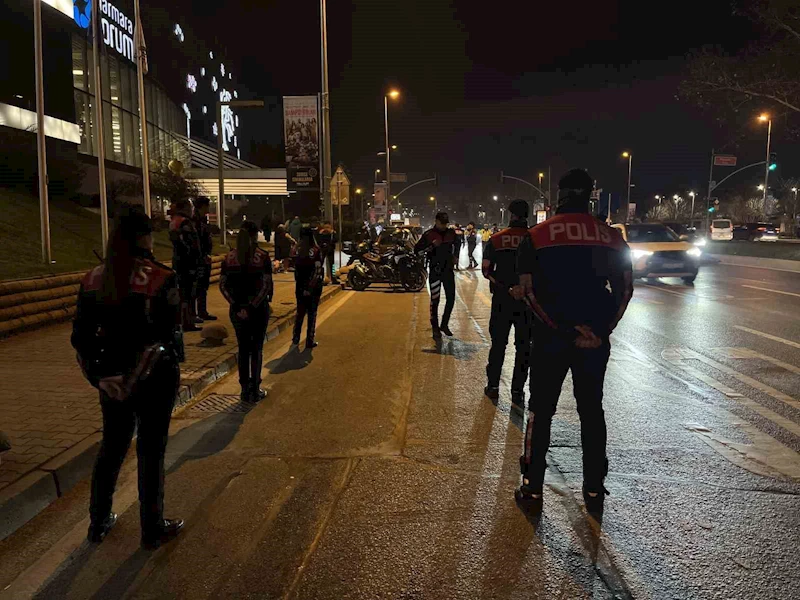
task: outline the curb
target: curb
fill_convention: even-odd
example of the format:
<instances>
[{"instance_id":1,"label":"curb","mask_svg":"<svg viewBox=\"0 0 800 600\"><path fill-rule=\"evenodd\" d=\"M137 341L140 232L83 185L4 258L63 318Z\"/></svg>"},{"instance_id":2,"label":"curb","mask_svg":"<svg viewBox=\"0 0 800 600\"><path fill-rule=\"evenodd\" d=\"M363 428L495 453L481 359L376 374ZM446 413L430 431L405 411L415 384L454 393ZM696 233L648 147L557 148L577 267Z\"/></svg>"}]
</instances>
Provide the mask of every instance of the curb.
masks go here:
<instances>
[{"instance_id":1,"label":"curb","mask_svg":"<svg viewBox=\"0 0 800 600\"><path fill-rule=\"evenodd\" d=\"M789 272L800 273L800 261L796 260L779 259L760 257L755 257L721 254L714 254L710 255L720 264L745 267L759 268Z\"/></svg>"},{"instance_id":2,"label":"curb","mask_svg":"<svg viewBox=\"0 0 800 600\"><path fill-rule=\"evenodd\" d=\"M74 446L61 453L0 491L0 540L4 539L20 528L81 481L91 474L102 437L102 432L96 432ZM236 368L238 355L236 349L223 356L218 362L195 377L191 384L181 384L173 414L199 395L207 388ZM292 310L267 329L266 341L270 341L293 326L296 310ZM338 286L332 286L331 291L321 297L321 305L345 289Z\"/></svg>"}]
</instances>

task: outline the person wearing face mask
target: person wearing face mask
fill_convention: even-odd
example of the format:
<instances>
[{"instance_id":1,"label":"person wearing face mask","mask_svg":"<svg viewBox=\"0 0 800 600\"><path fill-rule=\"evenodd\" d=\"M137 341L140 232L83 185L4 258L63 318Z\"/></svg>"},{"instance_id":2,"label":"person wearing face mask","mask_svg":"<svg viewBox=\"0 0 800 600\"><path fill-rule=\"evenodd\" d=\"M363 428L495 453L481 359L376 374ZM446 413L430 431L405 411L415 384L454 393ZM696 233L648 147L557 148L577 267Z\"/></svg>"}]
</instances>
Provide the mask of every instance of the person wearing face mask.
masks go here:
<instances>
[{"instance_id":1,"label":"person wearing face mask","mask_svg":"<svg viewBox=\"0 0 800 600\"><path fill-rule=\"evenodd\" d=\"M447 212L438 212L435 217L435 226L423 234L415 246L415 252L424 252L428 253L429 268L430 304L430 317L433 339L442 340L442 333L448 336L454 335L449 327L449 320L455 303L454 246L456 236L454 230L448 227L449 219ZM442 288L446 297L444 312L440 324L438 312Z\"/></svg>"},{"instance_id":2,"label":"person wearing face mask","mask_svg":"<svg viewBox=\"0 0 800 600\"><path fill-rule=\"evenodd\" d=\"M559 201L556 215L531 229L519 245L517 265L524 300L535 315L532 362L536 367L536 381L531 377L529 411L525 432L523 454L521 458L522 484L516 493L517 500L541 509L543 484L552 420L567 372L572 370L573 388L580 420L583 457L583 496L589 514L602 514L605 494L604 480L608 471L606 452L607 431L602 403L604 377L610 353L610 336L624 314L632 295L632 267L629 250L619 231L594 218L589 212L593 180L585 170L572 169L559 180Z\"/></svg>"},{"instance_id":3,"label":"person wearing face mask","mask_svg":"<svg viewBox=\"0 0 800 600\"><path fill-rule=\"evenodd\" d=\"M135 431L137 435L137 445L141 539L144 549L153 549L177 535L183 526L183 520L163 518L164 460L170 420L180 381L179 362L183 360L183 344L180 327L181 302L176 273L153 259L150 218L137 208L123 207L109 240L104 264L95 268L83 278L79 292L71 342L85 377L98 391L103 420L103 437L92 475L91 488L89 542L100 543L116 523L118 517L112 510L113 495L120 470Z\"/></svg>"}]
</instances>

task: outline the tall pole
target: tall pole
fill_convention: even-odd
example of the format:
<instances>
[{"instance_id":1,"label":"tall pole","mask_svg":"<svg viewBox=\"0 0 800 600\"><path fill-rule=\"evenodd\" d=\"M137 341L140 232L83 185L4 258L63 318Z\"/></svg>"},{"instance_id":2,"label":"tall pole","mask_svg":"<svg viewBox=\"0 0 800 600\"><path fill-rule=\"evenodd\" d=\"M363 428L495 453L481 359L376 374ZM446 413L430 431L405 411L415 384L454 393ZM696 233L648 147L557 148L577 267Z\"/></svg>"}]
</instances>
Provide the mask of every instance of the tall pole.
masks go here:
<instances>
[{"instance_id":1,"label":"tall pole","mask_svg":"<svg viewBox=\"0 0 800 600\"><path fill-rule=\"evenodd\" d=\"M224 204L224 172L223 163L224 159L223 146L222 113L223 101L217 101L217 133L218 175L218 191L217 214L217 224L220 228L221 234L221 241L223 246L227 244L226 235L225 215Z\"/></svg>"},{"instance_id":2,"label":"tall pole","mask_svg":"<svg viewBox=\"0 0 800 600\"><path fill-rule=\"evenodd\" d=\"M325 213L328 218L333 218L333 212L330 187L332 169L331 164L330 101L329 97L327 43L327 23L326 0L320 0L320 11L322 67L322 106L323 148L324 157L323 172L323 181L325 201Z\"/></svg>"},{"instance_id":3,"label":"tall pole","mask_svg":"<svg viewBox=\"0 0 800 600\"><path fill-rule=\"evenodd\" d=\"M106 248L109 236L108 223L107 191L106 186L104 128L101 79L100 48L101 34L99 0L92 0L93 45L94 79L95 129L97 136L98 168L101 223L102 247L103 258L106 256Z\"/></svg>"},{"instance_id":4,"label":"tall pole","mask_svg":"<svg viewBox=\"0 0 800 600\"><path fill-rule=\"evenodd\" d=\"M715 152L712 147L711 158L711 162L709 172L708 188L706 209L705 218L706 223L705 228L707 234L709 230L709 215L711 195L712 191L713 179L713 169L715 157Z\"/></svg>"},{"instance_id":5,"label":"tall pole","mask_svg":"<svg viewBox=\"0 0 800 600\"><path fill-rule=\"evenodd\" d=\"M386 200L387 220L390 220L391 214L391 207L390 209L391 202L390 179L391 175L390 168L390 156L388 115L388 96L384 94L384 106L385 128L386 161Z\"/></svg>"},{"instance_id":6,"label":"tall pole","mask_svg":"<svg viewBox=\"0 0 800 600\"><path fill-rule=\"evenodd\" d=\"M38 169L42 255L42 259L45 264L51 264L52 260L50 233L47 166L46 155L46 139L44 119L43 61L42 46L41 0L34 0L35 86L36 97Z\"/></svg>"},{"instance_id":7,"label":"tall pole","mask_svg":"<svg viewBox=\"0 0 800 600\"><path fill-rule=\"evenodd\" d=\"M628 178L627 189L627 202L628 206L626 206L626 214L630 210L629 205L630 207L631 195L631 185L632 163L632 153L630 153L628 158L629 160Z\"/></svg>"},{"instance_id":8,"label":"tall pole","mask_svg":"<svg viewBox=\"0 0 800 600\"><path fill-rule=\"evenodd\" d=\"M146 67L146 49L144 43L144 36L140 14L140 0L134 0L134 5L137 47L137 73L138 95L139 114L142 149L142 172L144 207L145 211L148 216L152 215L150 188L149 165L149 153L145 97L144 74Z\"/></svg>"},{"instance_id":9,"label":"tall pole","mask_svg":"<svg viewBox=\"0 0 800 600\"><path fill-rule=\"evenodd\" d=\"M768 120L768 132L766 149L765 170L763 198L763 214L765 221L767 217L767 205L768 185L770 162L770 153L771 137L772 121L771 116Z\"/></svg>"},{"instance_id":10,"label":"tall pole","mask_svg":"<svg viewBox=\"0 0 800 600\"><path fill-rule=\"evenodd\" d=\"M341 186L341 173L337 169L337 190L338 220L338 236L339 252L339 268L341 268L342 260L342 209Z\"/></svg>"},{"instance_id":11,"label":"tall pole","mask_svg":"<svg viewBox=\"0 0 800 600\"><path fill-rule=\"evenodd\" d=\"M690 226L691 229L695 228L694 227L693 223L694 219L695 205L695 201L696 193L692 191L690 195L692 199L691 204Z\"/></svg>"},{"instance_id":12,"label":"tall pole","mask_svg":"<svg viewBox=\"0 0 800 600\"><path fill-rule=\"evenodd\" d=\"M553 210L552 191L552 175L551 166L548 166L548 198L547 200L551 211Z\"/></svg>"}]
</instances>

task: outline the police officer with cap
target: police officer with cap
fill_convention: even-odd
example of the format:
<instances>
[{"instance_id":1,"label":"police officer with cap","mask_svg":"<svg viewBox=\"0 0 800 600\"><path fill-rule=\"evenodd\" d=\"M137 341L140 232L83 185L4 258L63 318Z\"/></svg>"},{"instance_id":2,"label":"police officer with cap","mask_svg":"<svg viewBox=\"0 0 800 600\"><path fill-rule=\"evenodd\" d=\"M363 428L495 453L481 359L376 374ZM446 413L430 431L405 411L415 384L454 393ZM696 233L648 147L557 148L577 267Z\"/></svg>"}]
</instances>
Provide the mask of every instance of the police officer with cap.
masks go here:
<instances>
[{"instance_id":1,"label":"police officer with cap","mask_svg":"<svg viewBox=\"0 0 800 600\"><path fill-rule=\"evenodd\" d=\"M524 412L524 386L528 373L530 359L532 314L523 301L523 292L516 269L517 250L520 243L528 234L527 218L529 209L527 202L517 198L510 203L509 210L512 218L509 227L492 235L487 243L482 262L483 276L490 281L492 300L490 324L491 346L487 367L487 385L484 391L486 396L493 400L499 398L499 384L510 328L514 325L516 354L511 387L512 407Z\"/></svg>"},{"instance_id":2,"label":"police officer with cap","mask_svg":"<svg viewBox=\"0 0 800 600\"><path fill-rule=\"evenodd\" d=\"M624 314L632 295L632 266L628 247L619 232L589 214L590 196L594 182L586 171L574 168L559 181L559 203L556 215L531 229L519 246L517 267L526 302L534 313L533 360L537 368L536 386L531 385L530 411L525 430L523 454L521 458L522 484L516 493L517 500L541 509L543 484L552 420L567 371L572 371L573 387L580 419L583 456L583 494L588 513L596 515L602 513L605 493L604 480L608 471L605 416L602 405L604 376L610 352L610 335Z\"/></svg>"},{"instance_id":3,"label":"police officer with cap","mask_svg":"<svg viewBox=\"0 0 800 600\"><path fill-rule=\"evenodd\" d=\"M431 300L430 305L430 317L433 338L438 341L442 339L442 333L449 336L453 335L449 327L449 321L455 302L455 289L454 268L455 264L454 249L456 235L454 230L448 227L449 219L447 212L438 212L435 216L435 226L424 233L415 246L415 252L424 251L428 253L429 267L429 283ZM445 306L440 325L438 311L442 287L446 296Z\"/></svg>"}]
</instances>

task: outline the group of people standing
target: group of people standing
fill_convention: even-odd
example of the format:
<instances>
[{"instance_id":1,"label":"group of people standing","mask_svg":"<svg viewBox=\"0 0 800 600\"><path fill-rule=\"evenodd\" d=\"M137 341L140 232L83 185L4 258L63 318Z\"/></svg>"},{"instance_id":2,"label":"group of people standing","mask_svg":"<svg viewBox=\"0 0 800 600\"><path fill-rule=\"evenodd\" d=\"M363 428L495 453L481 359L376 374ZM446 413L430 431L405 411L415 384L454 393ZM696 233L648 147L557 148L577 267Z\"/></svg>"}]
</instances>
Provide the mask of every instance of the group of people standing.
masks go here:
<instances>
[{"instance_id":1,"label":"group of people standing","mask_svg":"<svg viewBox=\"0 0 800 600\"><path fill-rule=\"evenodd\" d=\"M608 471L605 418L602 406L604 377L610 354L610 335L624 314L633 293L630 253L619 232L588 214L593 181L585 170L573 169L560 179L557 215L529 229L527 203L521 199L509 203L510 225L505 229L487 233L483 249L482 274L489 281L492 299L489 329L491 342L486 370L487 384L483 393L495 403L499 398L503 364L511 326L515 331L515 361L510 385L512 409L525 413L525 384L530 375L530 394L521 465L522 484L516 491L517 500L536 510L542 507L543 487L551 425L565 376L572 370L574 392L580 419L583 456L583 496L589 513L602 513L606 490L603 484ZM453 335L448 325L455 301L454 271L461 244L459 227L449 229L447 213L437 213L434 227L424 234L415 249L428 251L430 270L430 317L434 340ZM442 287L447 297L441 323L438 309Z\"/></svg>"},{"instance_id":2,"label":"group of people standing","mask_svg":"<svg viewBox=\"0 0 800 600\"><path fill-rule=\"evenodd\" d=\"M474 256L474 253L477 247L479 237L481 240L483 249L485 250L485 246L490 236L500 230L495 223L490 229L488 225L484 225L482 229L478 230L474 222L469 222L465 229L459 223L454 226L455 239L453 249L455 259L454 268L456 271L460 270L460 258L462 246L466 243L469 262L468 269L477 269L478 263Z\"/></svg>"}]
</instances>

